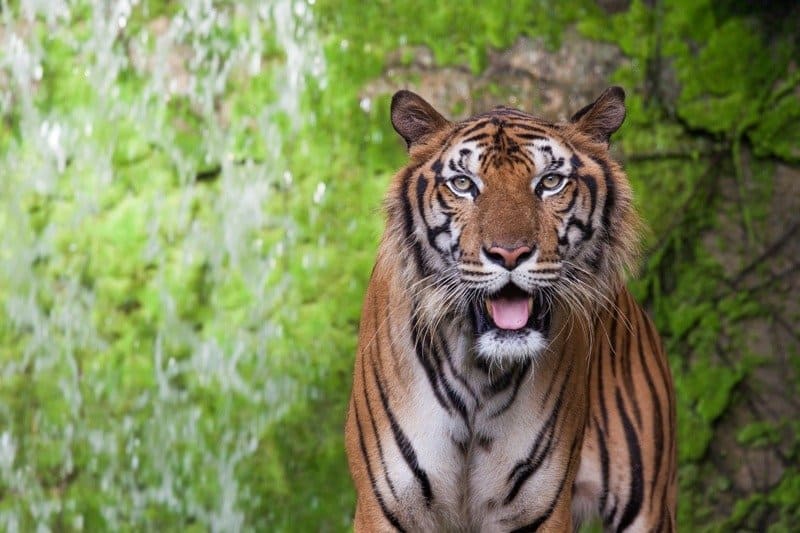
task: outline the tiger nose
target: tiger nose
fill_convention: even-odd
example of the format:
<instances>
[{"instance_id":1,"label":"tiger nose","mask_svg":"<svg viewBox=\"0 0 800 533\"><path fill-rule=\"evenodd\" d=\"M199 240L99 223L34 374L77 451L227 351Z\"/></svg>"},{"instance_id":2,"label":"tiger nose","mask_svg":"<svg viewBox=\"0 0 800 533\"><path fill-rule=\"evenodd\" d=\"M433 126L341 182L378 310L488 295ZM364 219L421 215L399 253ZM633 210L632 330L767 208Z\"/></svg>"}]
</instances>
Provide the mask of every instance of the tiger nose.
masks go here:
<instances>
[{"instance_id":1,"label":"tiger nose","mask_svg":"<svg viewBox=\"0 0 800 533\"><path fill-rule=\"evenodd\" d=\"M504 267L509 270L512 270L525 260L530 257L532 251L530 247L526 246L522 246L515 248L508 248L501 246L494 246L488 249L484 249L485 254L491 261Z\"/></svg>"}]
</instances>

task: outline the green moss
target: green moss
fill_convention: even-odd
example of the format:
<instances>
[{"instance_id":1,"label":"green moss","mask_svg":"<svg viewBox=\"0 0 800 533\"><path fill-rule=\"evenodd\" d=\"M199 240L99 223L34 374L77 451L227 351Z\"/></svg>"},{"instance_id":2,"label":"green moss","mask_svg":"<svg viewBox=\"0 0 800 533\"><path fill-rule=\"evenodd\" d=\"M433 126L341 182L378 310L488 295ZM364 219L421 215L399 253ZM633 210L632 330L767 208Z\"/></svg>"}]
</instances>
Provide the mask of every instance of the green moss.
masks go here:
<instances>
[{"instance_id":1,"label":"green moss","mask_svg":"<svg viewBox=\"0 0 800 533\"><path fill-rule=\"evenodd\" d=\"M748 136L752 140L756 155L767 157L773 155L789 162L797 163L800 159L800 98L796 91L790 92L790 88L798 86L798 76L796 75L782 84L782 87L775 91L775 98L769 102Z\"/></svg>"},{"instance_id":2,"label":"green moss","mask_svg":"<svg viewBox=\"0 0 800 533\"><path fill-rule=\"evenodd\" d=\"M380 204L389 178L407 157L388 124L389 94L376 96L367 112L358 105L364 85L383 73L398 50L407 65L415 45L430 47L436 66L460 65L482 73L490 50L506 48L523 34L557 47L563 27L574 23L585 36L617 44L630 59L613 77L627 88L629 118L615 139L635 189L637 204L650 225L642 274L632 287L652 312L669 351L676 382L680 444L680 530L758 528L754 517L769 511L779 518L772 530L788 530L797 520L798 473L789 467L777 486L742 498L724 521L715 520L713 493L731 488L706 461L715 432L762 353L724 365L717 360L720 339L742 342L735 325L764 311L725 283L726 271L700 238L725 223L723 216L745 220L744 239L756 240L763 230L773 160L798 162L798 75L788 68L795 49L780 27L768 40L758 16L709 1L632 2L628 10L609 17L592 2L403 2L356 3L316 0L313 27L296 38L304 44L318 38L324 55L325 77L311 81L300 96L297 117L280 108L282 65L291 58L281 47L268 9L215 5L214 10L171 3L139 3L115 38L95 41L95 24L108 18L87 4L75 8L71 18L46 23L44 13L32 22L31 50L40 56L44 75L35 90L3 108L0 223L3 317L0 321L1 424L15 441L14 478L0 470L0 525L16 519L21 529L172 530L237 529L224 517L261 531L348 530L354 501L343 451L342 431L362 296L382 226ZM125 60L115 66L107 60L128 58L134 41L151 54L166 42L158 26L183 19L167 33L181 49L174 58L190 75L190 94L161 95L155 79L170 70L138 71ZM741 445L761 447L798 433L797 426L753 423L738 430ZM721 212L719 174L736 175L741 194L751 200L736 213ZM673 95L647 77L658 61L671 66L681 88ZM42 135L43 122L60 127L62 160ZM506 88L496 87L498 100L508 96ZM797 461L796 439L788 460Z\"/></svg>"}]
</instances>

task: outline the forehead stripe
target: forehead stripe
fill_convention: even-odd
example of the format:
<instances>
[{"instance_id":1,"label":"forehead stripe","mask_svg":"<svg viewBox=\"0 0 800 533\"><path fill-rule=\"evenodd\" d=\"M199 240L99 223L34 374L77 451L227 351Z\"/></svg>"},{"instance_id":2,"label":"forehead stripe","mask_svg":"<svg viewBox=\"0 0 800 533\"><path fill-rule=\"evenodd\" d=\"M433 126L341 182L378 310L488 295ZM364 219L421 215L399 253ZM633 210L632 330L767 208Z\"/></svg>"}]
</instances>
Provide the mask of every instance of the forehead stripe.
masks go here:
<instances>
[{"instance_id":1,"label":"forehead stripe","mask_svg":"<svg viewBox=\"0 0 800 533\"><path fill-rule=\"evenodd\" d=\"M491 122L488 120L482 120L477 123L465 131L461 132L459 132L463 135L469 135L479 130L489 124Z\"/></svg>"},{"instance_id":2,"label":"forehead stripe","mask_svg":"<svg viewBox=\"0 0 800 533\"><path fill-rule=\"evenodd\" d=\"M508 127L514 129L519 129L532 132L538 133L543 135L547 135L547 130L541 126L524 123L512 122L507 124Z\"/></svg>"},{"instance_id":3,"label":"forehead stripe","mask_svg":"<svg viewBox=\"0 0 800 533\"><path fill-rule=\"evenodd\" d=\"M461 141L466 143L469 142L475 142L486 139L490 137L490 133L479 133Z\"/></svg>"},{"instance_id":4,"label":"forehead stripe","mask_svg":"<svg viewBox=\"0 0 800 533\"><path fill-rule=\"evenodd\" d=\"M517 133L516 136L522 139L529 140L548 140L548 137L539 134L533 133Z\"/></svg>"}]
</instances>

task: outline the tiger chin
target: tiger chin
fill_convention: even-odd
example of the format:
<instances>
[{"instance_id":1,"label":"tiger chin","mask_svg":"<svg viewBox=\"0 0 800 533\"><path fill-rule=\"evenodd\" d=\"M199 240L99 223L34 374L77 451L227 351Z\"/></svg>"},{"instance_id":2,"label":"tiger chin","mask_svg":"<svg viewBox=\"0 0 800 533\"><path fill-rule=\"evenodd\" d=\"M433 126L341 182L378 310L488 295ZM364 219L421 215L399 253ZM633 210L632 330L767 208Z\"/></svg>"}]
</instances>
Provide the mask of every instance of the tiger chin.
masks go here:
<instances>
[{"instance_id":1,"label":"tiger chin","mask_svg":"<svg viewBox=\"0 0 800 533\"><path fill-rule=\"evenodd\" d=\"M552 123L516 109L500 107L459 122L450 122L414 92L400 91L392 98L391 121L408 148L409 162L393 179L385 203L387 222L364 302L345 433L348 462L358 496L353 524L356 531L572 531L588 518L598 517L607 531L674 531L676 515L676 459L674 390L668 364L653 324L625 287L624 275L635 268L640 226L626 174L609 153L610 138L625 118L624 90L612 86L565 123Z\"/></svg>"}]
</instances>

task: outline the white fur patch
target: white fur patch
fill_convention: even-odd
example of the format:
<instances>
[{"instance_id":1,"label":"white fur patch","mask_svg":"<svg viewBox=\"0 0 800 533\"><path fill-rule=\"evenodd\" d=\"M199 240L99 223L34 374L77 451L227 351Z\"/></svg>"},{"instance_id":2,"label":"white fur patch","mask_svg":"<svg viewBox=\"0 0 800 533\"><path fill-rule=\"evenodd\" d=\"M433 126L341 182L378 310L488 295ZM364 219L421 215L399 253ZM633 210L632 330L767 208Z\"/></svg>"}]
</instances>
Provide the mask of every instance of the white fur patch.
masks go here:
<instances>
[{"instance_id":1,"label":"white fur patch","mask_svg":"<svg viewBox=\"0 0 800 533\"><path fill-rule=\"evenodd\" d=\"M478 337L476 344L476 349L479 356L489 361L496 362L512 362L534 358L542 352L548 344L546 339L541 332L528 328L521 331L509 334L495 329L485 332Z\"/></svg>"}]
</instances>

